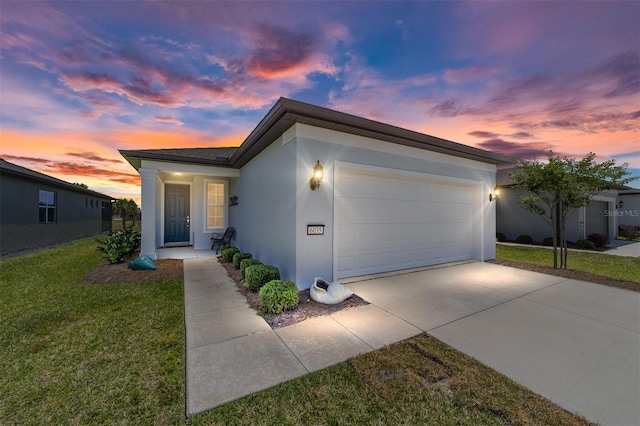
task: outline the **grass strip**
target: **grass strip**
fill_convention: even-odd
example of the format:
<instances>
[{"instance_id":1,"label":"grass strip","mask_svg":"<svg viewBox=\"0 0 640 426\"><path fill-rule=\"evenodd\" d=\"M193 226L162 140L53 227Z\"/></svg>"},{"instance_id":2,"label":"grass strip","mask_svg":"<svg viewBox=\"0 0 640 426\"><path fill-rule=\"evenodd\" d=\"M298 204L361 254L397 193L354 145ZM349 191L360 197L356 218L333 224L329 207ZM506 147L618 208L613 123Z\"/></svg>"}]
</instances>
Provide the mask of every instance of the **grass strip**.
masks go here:
<instances>
[{"instance_id":1,"label":"grass strip","mask_svg":"<svg viewBox=\"0 0 640 426\"><path fill-rule=\"evenodd\" d=\"M640 283L640 258L627 257L597 253L593 253L578 251L570 251L568 254L567 263L570 269L619 280ZM512 246L496 245L496 258L501 259L540 265L547 266L553 266L553 251L549 249L532 247Z\"/></svg>"}]
</instances>

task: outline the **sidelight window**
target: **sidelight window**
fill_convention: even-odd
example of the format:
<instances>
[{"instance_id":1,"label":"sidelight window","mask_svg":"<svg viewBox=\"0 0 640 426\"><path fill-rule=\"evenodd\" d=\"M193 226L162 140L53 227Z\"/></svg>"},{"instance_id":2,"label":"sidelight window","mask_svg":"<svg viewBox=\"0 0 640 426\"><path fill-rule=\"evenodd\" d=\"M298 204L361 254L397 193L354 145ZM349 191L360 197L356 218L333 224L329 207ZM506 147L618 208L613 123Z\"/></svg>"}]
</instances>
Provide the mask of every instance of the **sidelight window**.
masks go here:
<instances>
[{"instance_id":1,"label":"sidelight window","mask_svg":"<svg viewBox=\"0 0 640 426\"><path fill-rule=\"evenodd\" d=\"M207 229L219 228L223 228L225 225L225 184L221 183L209 182L207 183L206 224Z\"/></svg>"}]
</instances>

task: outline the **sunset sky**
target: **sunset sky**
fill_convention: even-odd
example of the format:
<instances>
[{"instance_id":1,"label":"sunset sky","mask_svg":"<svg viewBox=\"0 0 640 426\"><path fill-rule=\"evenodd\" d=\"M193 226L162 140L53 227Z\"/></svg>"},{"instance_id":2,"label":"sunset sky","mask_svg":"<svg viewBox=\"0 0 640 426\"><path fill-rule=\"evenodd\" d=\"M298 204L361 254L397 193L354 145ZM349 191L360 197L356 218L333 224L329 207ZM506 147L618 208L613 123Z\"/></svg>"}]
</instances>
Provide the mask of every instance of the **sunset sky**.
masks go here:
<instances>
[{"instance_id":1,"label":"sunset sky","mask_svg":"<svg viewBox=\"0 0 640 426\"><path fill-rule=\"evenodd\" d=\"M0 156L9 161L115 197L140 198L140 175L118 154L118 149L238 146L281 95L508 155L542 159L548 150L570 157L581 157L593 150L601 161L612 158L630 164L629 171L640 177L640 1L478 1L348 2L88 1L41 2L0 1ZM630 185L640 187L640 179Z\"/></svg>"}]
</instances>

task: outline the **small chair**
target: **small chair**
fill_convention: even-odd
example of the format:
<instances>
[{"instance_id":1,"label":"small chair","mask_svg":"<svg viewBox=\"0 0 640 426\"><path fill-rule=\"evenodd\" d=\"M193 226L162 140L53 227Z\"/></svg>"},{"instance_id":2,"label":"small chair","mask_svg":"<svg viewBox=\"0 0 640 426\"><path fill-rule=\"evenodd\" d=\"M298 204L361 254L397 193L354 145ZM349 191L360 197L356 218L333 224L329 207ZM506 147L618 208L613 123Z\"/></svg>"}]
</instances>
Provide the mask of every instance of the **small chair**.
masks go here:
<instances>
[{"instance_id":1,"label":"small chair","mask_svg":"<svg viewBox=\"0 0 640 426\"><path fill-rule=\"evenodd\" d=\"M213 250L216 245L218 246L216 253L217 254L222 247L229 245L231 240L235 233L235 229L232 227L228 227L225 231L224 235L220 238L219 234L215 234L211 239L213 241L211 249Z\"/></svg>"}]
</instances>

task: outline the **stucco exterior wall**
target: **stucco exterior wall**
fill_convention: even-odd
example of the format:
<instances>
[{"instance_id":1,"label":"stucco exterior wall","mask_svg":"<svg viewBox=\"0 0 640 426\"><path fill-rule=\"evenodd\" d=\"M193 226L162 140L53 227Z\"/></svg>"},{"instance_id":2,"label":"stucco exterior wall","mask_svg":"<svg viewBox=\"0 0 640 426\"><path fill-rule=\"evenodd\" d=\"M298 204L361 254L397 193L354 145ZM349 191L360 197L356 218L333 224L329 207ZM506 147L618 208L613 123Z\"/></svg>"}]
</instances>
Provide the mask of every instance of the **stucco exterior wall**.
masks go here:
<instances>
[{"instance_id":1,"label":"stucco exterior wall","mask_svg":"<svg viewBox=\"0 0 640 426\"><path fill-rule=\"evenodd\" d=\"M619 199L623 201L623 207L616 209L616 211L610 214L617 216L618 225L623 225L640 226L640 193L638 194L620 194Z\"/></svg>"},{"instance_id":2,"label":"stucco exterior wall","mask_svg":"<svg viewBox=\"0 0 640 426\"><path fill-rule=\"evenodd\" d=\"M77 192L50 184L23 179L13 176L3 175L0 180L0 253L5 254L32 248L44 247L52 245L98 235L103 232L102 214L103 210L103 203L108 203L104 207L110 209L110 199ZM56 221L52 223L39 223L39 190L44 190L56 193Z\"/></svg>"},{"instance_id":3,"label":"stucco exterior wall","mask_svg":"<svg viewBox=\"0 0 640 426\"><path fill-rule=\"evenodd\" d=\"M301 289L310 287L315 276L333 280L334 248L333 244L334 226L334 186L337 162L354 163L463 179L475 183L478 187L478 208L474 213L474 259L485 260L495 258L495 203L488 202L488 195L495 185L495 167L488 164L418 149L399 146L368 138L297 124L283 135L283 142L295 146L297 167L296 190L297 195L295 229L296 253L296 270L295 281ZM320 187L314 191L310 191L309 180L314 166L319 159L324 168L324 178ZM325 224L324 236L307 235L306 230L309 224Z\"/></svg>"},{"instance_id":4,"label":"stucco exterior wall","mask_svg":"<svg viewBox=\"0 0 640 426\"><path fill-rule=\"evenodd\" d=\"M279 138L248 163L240 169L240 178L234 188L233 194L238 196L238 205L232 208L232 222L237 228L236 246L241 250L250 253L263 263L275 266L280 269L281 279L296 280L295 228L296 198L296 168L295 147L291 145L283 145Z\"/></svg>"}]
</instances>

